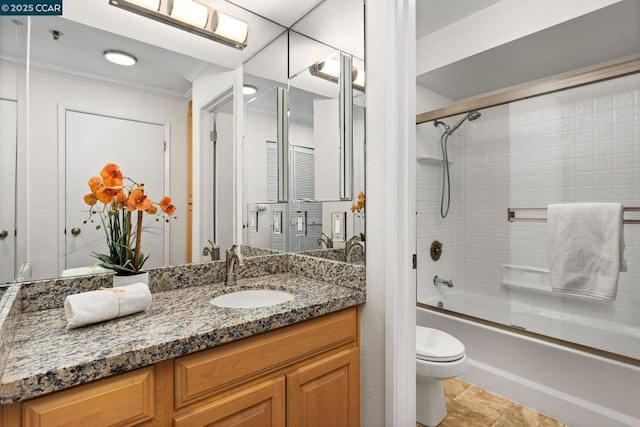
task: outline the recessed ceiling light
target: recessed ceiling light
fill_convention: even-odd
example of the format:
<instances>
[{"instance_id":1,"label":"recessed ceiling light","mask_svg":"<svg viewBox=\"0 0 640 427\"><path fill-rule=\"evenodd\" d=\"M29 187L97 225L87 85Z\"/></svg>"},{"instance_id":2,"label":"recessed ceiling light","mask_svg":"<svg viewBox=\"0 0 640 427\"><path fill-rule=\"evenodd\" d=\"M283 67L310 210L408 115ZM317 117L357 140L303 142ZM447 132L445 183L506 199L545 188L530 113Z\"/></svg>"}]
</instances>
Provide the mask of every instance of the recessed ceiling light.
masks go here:
<instances>
[{"instance_id":1,"label":"recessed ceiling light","mask_svg":"<svg viewBox=\"0 0 640 427\"><path fill-rule=\"evenodd\" d=\"M256 93L257 93L257 89L255 86L249 85L244 85L243 88L243 95L252 95Z\"/></svg>"},{"instance_id":2,"label":"recessed ceiling light","mask_svg":"<svg viewBox=\"0 0 640 427\"><path fill-rule=\"evenodd\" d=\"M104 57L109 61L115 64L125 66L131 66L137 63L137 59L132 55L122 51L112 50L107 50L103 52Z\"/></svg>"}]
</instances>

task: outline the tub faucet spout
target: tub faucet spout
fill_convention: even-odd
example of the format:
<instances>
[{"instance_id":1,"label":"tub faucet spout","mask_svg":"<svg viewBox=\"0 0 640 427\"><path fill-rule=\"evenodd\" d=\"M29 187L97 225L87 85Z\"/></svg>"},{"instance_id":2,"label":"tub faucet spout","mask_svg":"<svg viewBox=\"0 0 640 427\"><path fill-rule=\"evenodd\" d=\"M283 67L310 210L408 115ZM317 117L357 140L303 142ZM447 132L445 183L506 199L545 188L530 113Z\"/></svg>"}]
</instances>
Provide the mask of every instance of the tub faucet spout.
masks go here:
<instances>
[{"instance_id":1,"label":"tub faucet spout","mask_svg":"<svg viewBox=\"0 0 640 427\"><path fill-rule=\"evenodd\" d=\"M238 246L234 244L231 248L228 248L225 252L225 268L226 274L225 281L225 285L235 285L237 277L236 267L243 265L243 261Z\"/></svg>"},{"instance_id":2,"label":"tub faucet spout","mask_svg":"<svg viewBox=\"0 0 640 427\"><path fill-rule=\"evenodd\" d=\"M435 286L440 285L445 285L450 288L454 287L453 286L453 281L449 279L442 278L436 275L435 275L433 279L433 282Z\"/></svg>"}]
</instances>

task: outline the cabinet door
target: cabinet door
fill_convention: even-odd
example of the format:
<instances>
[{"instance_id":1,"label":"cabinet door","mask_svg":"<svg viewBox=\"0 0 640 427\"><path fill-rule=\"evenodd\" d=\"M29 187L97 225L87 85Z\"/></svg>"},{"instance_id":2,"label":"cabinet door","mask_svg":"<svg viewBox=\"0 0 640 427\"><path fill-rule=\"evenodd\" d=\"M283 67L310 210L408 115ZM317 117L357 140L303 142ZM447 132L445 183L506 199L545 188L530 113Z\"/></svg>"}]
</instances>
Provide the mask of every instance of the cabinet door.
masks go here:
<instances>
[{"instance_id":1,"label":"cabinet door","mask_svg":"<svg viewBox=\"0 0 640 427\"><path fill-rule=\"evenodd\" d=\"M344 426L355 427L360 425L360 373L359 348L355 348L340 352L304 366L287 374L287 426L306 427L339 427Z\"/></svg>"},{"instance_id":2,"label":"cabinet door","mask_svg":"<svg viewBox=\"0 0 640 427\"><path fill-rule=\"evenodd\" d=\"M227 427L280 427L285 425L285 384L284 377L278 377L237 392L215 401L198 407L175 418L174 427L197 427L204 426Z\"/></svg>"},{"instance_id":3,"label":"cabinet door","mask_svg":"<svg viewBox=\"0 0 640 427\"><path fill-rule=\"evenodd\" d=\"M154 375L153 366L96 382L38 398L25 402L23 408L23 425L28 427L65 426L115 426L136 425L153 419L154 413Z\"/></svg>"}]
</instances>

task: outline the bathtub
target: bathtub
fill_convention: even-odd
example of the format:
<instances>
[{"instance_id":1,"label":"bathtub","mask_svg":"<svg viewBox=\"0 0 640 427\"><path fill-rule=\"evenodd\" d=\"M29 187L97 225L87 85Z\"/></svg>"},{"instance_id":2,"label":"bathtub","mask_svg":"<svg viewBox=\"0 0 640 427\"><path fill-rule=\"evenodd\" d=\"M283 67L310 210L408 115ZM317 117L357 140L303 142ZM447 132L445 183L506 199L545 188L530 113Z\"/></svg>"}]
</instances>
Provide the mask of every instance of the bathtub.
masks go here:
<instances>
[{"instance_id":1,"label":"bathtub","mask_svg":"<svg viewBox=\"0 0 640 427\"><path fill-rule=\"evenodd\" d=\"M574 427L597 427L640 426L640 408L638 397L638 385L640 381L640 367L512 331L488 325L448 314L442 310L417 307L416 319L418 325L436 328L452 334L464 343L468 359L468 369L461 378L471 383L553 417ZM491 321L509 324L515 319L522 323L516 326L525 327L532 321L557 322L556 327L560 329L576 329L586 336L600 336L612 333L579 321L568 324L560 313L548 313L532 310L523 315L511 315L510 308L504 301L493 298L455 292L442 297L434 298L427 303L435 306L441 300L446 308Z\"/></svg>"}]
</instances>

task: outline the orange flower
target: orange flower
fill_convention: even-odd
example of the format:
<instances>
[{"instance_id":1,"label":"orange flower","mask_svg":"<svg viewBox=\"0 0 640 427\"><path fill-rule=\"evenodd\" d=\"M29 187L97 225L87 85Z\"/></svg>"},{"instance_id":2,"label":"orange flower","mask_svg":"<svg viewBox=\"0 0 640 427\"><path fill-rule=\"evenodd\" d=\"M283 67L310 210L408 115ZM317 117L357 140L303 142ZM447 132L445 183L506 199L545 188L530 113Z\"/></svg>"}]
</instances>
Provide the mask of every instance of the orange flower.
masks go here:
<instances>
[{"instance_id":1,"label":"orange flower","mask_svg":"<svg viewBox=\"0 0 640 427\"><path fill-rule=\"evenodd\" d=\"M100 174L103 179L106 186L111 187L122 186L123 182L123 175L119 168L119 166L113 163L109 163L101 170Z\"/></svg>"},{"instance_id":2,"label":"orange flower","mask_svg":"<svg viewBox=\"0 0 640 427\"><path fill-rule=\"evenodd\" d=\"M153 205L151 207L144 211L147 213L153 215L157 213L157 207Z\"/></svg>"},{"instance_id":3,"label":"orange flower","mask_svg":"<svg viewBox=\"0 0 640 427\"><path fill-rule=\"evenodd\" d=\"M120 206L125 206L127 201L127 196L125 192L124 191L120 191L117 196L116 200L114 201Z\"/></svg>"},{"instance_id":4,"label":"orange flower","mask_svg":"<svg viewBox=\"0 0 640 427\"><path fill-rule=\"evenodd\" d=\"M90 178L90 179L87 183L92 193L95 193L99 187L104 184L103 183L102 178L94 176L95 177Z\"/></svg>"},{"instance_id":5,"label":"orange flower","mask_svg":"<svg viewBox=\"0 0 640 427\"><path fill-rule=\"evenodd\" d=\"M121 188L117 187L108 187L102 186L96 191L95 196L99 201L105 204L111 203L115 197L117 197L122 190Z\"/></svg>"},{"instance_id":6,"label":"orange flower","mask_svg":"<svg viewBox=\"0 0 640 427\"><path fill-rule=\"evenodd\" d=\"M159 204L163 212L170 216L174 214L176 210L176 207L172 204L171 203L171 198L166 196L161 199L161 200Z\"/></svg>"},{"instance_id":7,"label":"orange flower","mask_svg":"<svg viewBox=\"0 0 640 427\"><path fill-rule=\"evenodd\" d=\"M84 196L84 200L87 205L92 206L96 204L98 200L95 195L94 193L89 193Z\"/></svg>"},{"instance_id":8,"label":"orange flower","mask_svg":"<svg viewBox=\"0 0 640 427\"><path fill-rule=\"evenodd\" d=\"M147 197L143 192L142 188L137 188L131 192L127 200L127 210L131 211L138 210L145 211L152 207L152 200Z\"/></svg>"}]
</instances>

